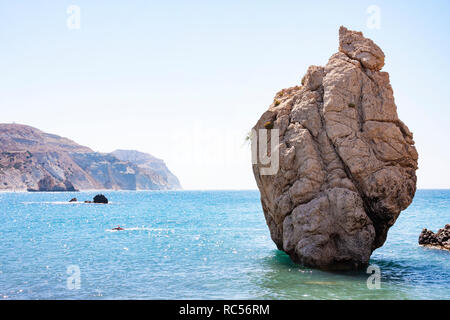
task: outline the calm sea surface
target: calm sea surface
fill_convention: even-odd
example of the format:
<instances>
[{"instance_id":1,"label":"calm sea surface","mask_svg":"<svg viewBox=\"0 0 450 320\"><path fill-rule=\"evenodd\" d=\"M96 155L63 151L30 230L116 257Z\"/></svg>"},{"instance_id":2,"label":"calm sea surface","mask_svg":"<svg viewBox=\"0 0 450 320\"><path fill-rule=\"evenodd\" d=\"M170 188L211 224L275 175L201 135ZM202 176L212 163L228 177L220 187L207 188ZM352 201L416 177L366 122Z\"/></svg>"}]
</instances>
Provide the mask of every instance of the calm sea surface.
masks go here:
<instances>
[{"instance_id":1,"label":"calm sea surface","mask_svg":"<svg viewBox=\"0 0 450 320\"><path fill-rule=\"evenodd\" d=\"M450 299L450 252L418 247L417 240L422 228L426 227L435 231L450 222L450 190L419 190L412 205L400 215L384 246L373 253L370 264L379 266L381 273L381 288L369 290L367 286L368 273L330 273L306 268L292 263L287 255L277 250L271 239L263 217L258 191L105 192L112 204L106 205L84 204L70 204L66 202L73 197L83 200L91 199L97 192L63 193L0 193L0 299ZM110 231L117 225L124 227L124 231Z\"/></svg>"}]
</instances>

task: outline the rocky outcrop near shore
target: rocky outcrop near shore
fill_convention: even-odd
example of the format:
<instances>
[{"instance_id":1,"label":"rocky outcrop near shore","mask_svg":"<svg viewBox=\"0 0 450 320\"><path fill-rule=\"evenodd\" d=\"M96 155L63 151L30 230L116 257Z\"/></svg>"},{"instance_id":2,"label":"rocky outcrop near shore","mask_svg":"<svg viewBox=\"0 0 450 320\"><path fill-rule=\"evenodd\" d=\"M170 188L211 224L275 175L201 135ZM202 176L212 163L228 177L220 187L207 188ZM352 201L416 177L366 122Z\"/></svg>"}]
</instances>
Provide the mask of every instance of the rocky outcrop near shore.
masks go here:
<instances>
[{"instance_id":1,"label":"rocky outcrop near shore","mask_svg":"<svg viewBox=\"0 0 450 320\"><path fill-rule=\"evenodd\" d=\"M435 233L432 231L425 228L422 231L419 237L419 244L423 246L428 247L446 250L450 251L450 224L446 224L444 228L440 229Z\"/></svg>"},{"instance_id":2,"label":"rocky outcrop near shore","mask_svg":"<svg viewBox=\"0 0 450 320\"><path fill-rule=\"evenodd\" d=\"M412 202L416 189L416 173L418 156L410 130L398 117L388 73L380 71L384 64L385 54L373 41L364 37L362 33L341 27L339 31L339 52L332 55L325 67L310 66L300 85L282 90L277 93L273 102L254 127L257 136L260 129L279 130L279 169L274 175L264 175L262 169L268 166L259 162L253 165L254 175L260 192L263 211L273 240L279 249L289 254L293 261L309 266L329 270L343 270L360 269L367 266L371 253L385 242L389 228L393 225L400 213Z\"/></svg>"},{"instance_id":3,"label":"rocky outcrop near shore","mask_svg":"<svg viewBox=\"0 0 450 320\"><path fill-rule=\"evenodd\" d=\"M131 161L120 159L113 154L95 152L89 148L80 145L66 138L43 132L33 127L17 124L0 124L0 190L33 191L66 191L95 189L136 190L158 190L181 189L179 183L175 176L168 176L168 168L151 167L147 168Z\"/></svg>"},{"instance_id":4,"label":"rocky outcrop near shore","mask_svg":"<svg viewBox=\"0 0 450 320\"><path fill-rule=\"evenodd\" d=\"M150 172L154 171L158 172L160 179L158 180L158 184L167 186L167 189L183 189L178 179L168 168L163 160L155 157L150 154L141 152L134 150L116 150L112 152L115 157L122 161L126 161L134 164L139 167L139 169L145 172Z\"/></svg>"},{"instance_id":5,"label":"rocky outcrop near shore","mask_svg":"<svg viewBox=\"0 0 450 320\"><path fill-rule=\"evenodd\" d=\"M33 192L41 191L39 192L72 192L77 191L69 180L59 181L58 181L54 178L48 175L43 178L44 179L39 180L38 185L38 189L34 189L30 188L26 190L28 191Z\"/></svg>"}]
</instances>

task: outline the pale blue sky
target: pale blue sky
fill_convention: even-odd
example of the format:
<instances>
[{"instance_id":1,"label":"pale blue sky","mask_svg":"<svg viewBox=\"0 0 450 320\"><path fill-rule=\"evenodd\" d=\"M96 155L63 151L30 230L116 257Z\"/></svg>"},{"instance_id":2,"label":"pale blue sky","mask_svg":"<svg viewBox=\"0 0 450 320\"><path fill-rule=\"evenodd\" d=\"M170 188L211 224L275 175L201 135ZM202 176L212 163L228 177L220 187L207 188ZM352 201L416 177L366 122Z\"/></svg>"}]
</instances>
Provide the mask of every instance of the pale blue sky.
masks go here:
<instances>
[{"instance_id":1,"label":"pale blue sky","mask_svg":"<svg viewBox=\"0 0 450 320\"><path fill-rule=\"evenodd\" d=\"M449 112L450 100L449 58L450 46L450 1L444 1L181 1L61 1L0 1L0 88L1 122L15 122L31 125L46 131L68 137L97 151L108 152L118 148L131 148L151 153L165 160L187 189L241 189L256 188L250 166L250 149L243 144L245 135L272 101L274 94L281 89L298 84L309 65L324 65L338 47L338 29L340 25L359 30L379 44L386 54L385 71L389 71L400 118L413 130L419 156L418 187L423 188L450 188ZM380 29L368 29L366 8L376 4L381 10ZM72 4L80 6L80 29L70 30L66 24L68 18L67 9Z\"/></svg>"}]
</instances>

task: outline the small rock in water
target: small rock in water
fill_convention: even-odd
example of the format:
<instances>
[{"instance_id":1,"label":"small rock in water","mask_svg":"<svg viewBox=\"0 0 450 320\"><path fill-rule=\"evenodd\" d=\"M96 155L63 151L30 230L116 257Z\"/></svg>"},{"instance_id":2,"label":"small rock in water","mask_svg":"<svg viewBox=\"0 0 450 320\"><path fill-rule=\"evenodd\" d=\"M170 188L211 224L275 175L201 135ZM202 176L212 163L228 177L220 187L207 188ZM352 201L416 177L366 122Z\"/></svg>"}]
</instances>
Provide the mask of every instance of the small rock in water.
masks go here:
<instances>
[{"instance_id":1,"label":"small rock in water","mask_svg":"<svg viewBox=\"0 0 450 320\"><path fill-rule=\"evenodd\" d=\"M99 194L95 196L93 200L93 203L97 203L108 204L108 200L103 194Z\"/></svg>"}]
</instances>

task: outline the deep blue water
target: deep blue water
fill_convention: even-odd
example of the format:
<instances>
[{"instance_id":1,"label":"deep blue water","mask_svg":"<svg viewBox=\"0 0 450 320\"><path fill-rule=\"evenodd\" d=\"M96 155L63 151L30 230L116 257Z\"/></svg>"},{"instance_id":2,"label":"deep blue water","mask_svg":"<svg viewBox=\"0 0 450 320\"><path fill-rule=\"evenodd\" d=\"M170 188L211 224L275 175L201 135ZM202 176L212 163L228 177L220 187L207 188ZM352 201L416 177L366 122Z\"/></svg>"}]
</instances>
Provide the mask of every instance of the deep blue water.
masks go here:
<instances>
[{"instance_id":1,"label":"deep blue water","mask_svg":"<svg viewBox=\"0 0 450 320\"><path fill-rule=\"evenodd\" d=\"M381 289L367 289L367 273L331 273L314 270L293 264L285 254L277 250L270 238L263 216L258 191L227 191L105 192L112 204L106 205L66 203L70 198L76 197L80 200L92 199L96 192L67 193L0 193L0 299L275 299L450 299L450 252L420 247L417 242L421 229L426 227L435 231L450 222L450 190L418 190L412 205L402 213L389 233L387 243L372 254L371 263L381 267ZM79 282L68 280L70 266L80 269ZM126 230L113 232L109 229L119 225Z\"/></svg>"}]
</instances>

